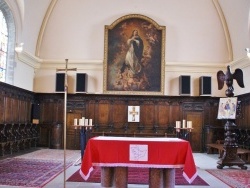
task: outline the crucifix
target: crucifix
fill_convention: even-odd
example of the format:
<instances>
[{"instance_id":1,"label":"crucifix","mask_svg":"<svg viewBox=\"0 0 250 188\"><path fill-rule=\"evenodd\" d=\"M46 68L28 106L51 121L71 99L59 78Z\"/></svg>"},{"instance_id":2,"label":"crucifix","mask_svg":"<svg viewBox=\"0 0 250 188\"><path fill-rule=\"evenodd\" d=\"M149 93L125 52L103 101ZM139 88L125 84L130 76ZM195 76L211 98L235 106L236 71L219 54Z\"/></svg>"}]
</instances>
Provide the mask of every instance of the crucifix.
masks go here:
<instances>
[{"instance_id":1,"label":"crucifix","mask_svg":"<svg viewBox=\"0 0 250 188\"><path fill-rule=\"evenodd\" d=\"M77 71L77 69L75 68L68 69L68 59L65 59L66 63L65 69L57 69L57 73L59 71L65 71L64 89L64 188L66 187L66 128L67 112L67 94L68 90L67 73L69 71Z\"/></svg>"},{"instance_id":2,"label":"crucifix","mask_svg":"<svg viewBox=\"0 0 250 188\"><path fill-rule=\"evenodd\" d=\"M128 120L130 122L139 122L139 120L136 120L136 117L139 116L139 109L136 110L136 106L132 106L129 106L129 113L128 111L129 115ZM132 111L131 108L131 107L132 107ZM139 108L138 106L137 108Z\"/></svg>"}]
</instances>

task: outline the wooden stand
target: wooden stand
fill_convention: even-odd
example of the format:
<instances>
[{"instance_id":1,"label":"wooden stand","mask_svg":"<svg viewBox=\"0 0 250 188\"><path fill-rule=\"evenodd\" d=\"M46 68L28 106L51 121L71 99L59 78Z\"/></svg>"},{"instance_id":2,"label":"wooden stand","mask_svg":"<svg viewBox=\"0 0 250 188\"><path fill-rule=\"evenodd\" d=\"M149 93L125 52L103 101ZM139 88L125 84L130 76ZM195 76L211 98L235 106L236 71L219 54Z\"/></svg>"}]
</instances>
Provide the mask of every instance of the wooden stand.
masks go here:
<instances>
[{"instance_id":1,"label":"wooden stand","mask_svg":"<svg viewBox=\"0 0 250 188\"><path fill-rule=\"evenodd\" d=\"M223 149L224 147L224 152L222 158L216 163L218 164L217 169L221 169L225 166L231 166L236 165L240 167L240 168L245 170L248 168L245 166L245 162L241 159L239 157L237 153L238 146L236 142L235 137L236 136L234 131L236 126L233 119L227 119L227 121L225 125L224 124L225 134L225 139ZM232 75L231 71L230 66L227 66L227 71L225 75L222 70L217 72L217 76L218 86L219 90L223 88L224 84L225 81L228 88L225 92L225 93L227 97L234 97L234 93L233 80L236 79L239 86L243 88L244 88L243 75L243 73L241 69L236 69L234 73Z\"/></svg>"},{"instance_id":2,"label":"wooden stand","mask_svg":"<svg viewBox=\"0 0 250 188\"><path fill-rule=\"evenodd\" d=\"M218 164L216 168L221 169L225 166L232 166L236 165L245 170L247 169L247 166L245 166L245 162L241 159L240 158L237 153L238 146L235 139L236 134L235 136L234 130L236 126L236 124L232 121L234 120L227 120L227 121L224 127L225 129L225 140L223 148L224 148L224 152L222 158L216 163Z\"/></svg>"}]
</instances>

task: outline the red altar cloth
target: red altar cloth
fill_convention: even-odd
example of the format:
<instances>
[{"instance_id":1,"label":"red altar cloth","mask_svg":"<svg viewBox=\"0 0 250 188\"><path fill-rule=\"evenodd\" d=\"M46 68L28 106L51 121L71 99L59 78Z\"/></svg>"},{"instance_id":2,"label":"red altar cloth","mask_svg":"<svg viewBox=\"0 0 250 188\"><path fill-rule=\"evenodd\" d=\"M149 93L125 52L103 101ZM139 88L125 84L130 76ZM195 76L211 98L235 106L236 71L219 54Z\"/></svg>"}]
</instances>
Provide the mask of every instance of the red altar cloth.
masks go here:
<instances>
[{"instance_id":1,"label":"red altar cloth","mask_svg":"<svg viewBox=\"0 0 250 188\"><path fill-rule=\"evenodd\" d=\"M99 136L93 138L88 141L82 161L80 172L83 179L88 179L93 169L93 166L112 167L130 167L153 168L183 168L183 175L190 184L196 178L197 174L196 168L193 157L191 148L189 142L181 139L175 138L148 138L126 137L109 137Z\"/></svg>"}]
</instances>

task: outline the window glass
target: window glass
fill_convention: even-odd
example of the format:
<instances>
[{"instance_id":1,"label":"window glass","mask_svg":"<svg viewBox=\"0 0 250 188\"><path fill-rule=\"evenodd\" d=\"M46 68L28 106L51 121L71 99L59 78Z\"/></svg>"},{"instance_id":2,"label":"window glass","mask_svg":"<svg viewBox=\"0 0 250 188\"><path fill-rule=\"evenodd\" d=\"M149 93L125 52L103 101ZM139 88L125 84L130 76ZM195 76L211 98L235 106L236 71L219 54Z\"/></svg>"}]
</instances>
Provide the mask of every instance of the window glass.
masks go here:
<instances>
[{"instance_id":1,"label":"window glass","mask_svg":"<svg viewBox=\"0 0 250 188\"><path fill-rule=\"evenodd\" d=\"M8 32L7 27L6 20L1 10L0 11L0 81L5 82L6 76L6 70L7 54Z\"/></svg>"}]
</instances>

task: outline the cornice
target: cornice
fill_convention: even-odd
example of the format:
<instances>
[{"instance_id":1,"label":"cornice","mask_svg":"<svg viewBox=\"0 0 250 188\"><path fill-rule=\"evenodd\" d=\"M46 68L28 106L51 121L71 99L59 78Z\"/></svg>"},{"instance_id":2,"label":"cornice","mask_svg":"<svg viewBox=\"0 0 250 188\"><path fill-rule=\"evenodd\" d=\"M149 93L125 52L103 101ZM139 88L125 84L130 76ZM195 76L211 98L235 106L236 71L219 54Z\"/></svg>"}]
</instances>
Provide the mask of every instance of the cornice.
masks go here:
<instances>
[{"instance_id":1,"label":"cornice","mask_svg":"<svg viewBox=\"0 0 250 188\"><path fill-rule=\"evenodd\" d=\"M227 65L230 65L233 69L238 68L245 68L249 66L250 66L249 58L247 56L242 58L228 63L222 62L166 62L165 67L165 72L179 72L202 73L213 73L219 71L217 70L225 69ZM65 68L65 60L63 59L42 59L35 56L25 51L21 51L23 52L17 53L16 52L18 60L30 66L35 69L52 69ZM69 59L68 64L68 68L77 68L77 70L103 70L103 60L93 60Z\"/></svg>"},{"instance_id":2,"label":"cornice","mask_svg":"<svg viewBox=\"0 0 250 188\"><path fill-rule=\"evenodd\" d=\"M39 69L43 60L37 57L32 55L29 53L25 51L21 51L23 52L19 52L15 53L17 54L18 61L19 60L24 63L34 68L35 69Z\"/></svg>"}]
</instances>

